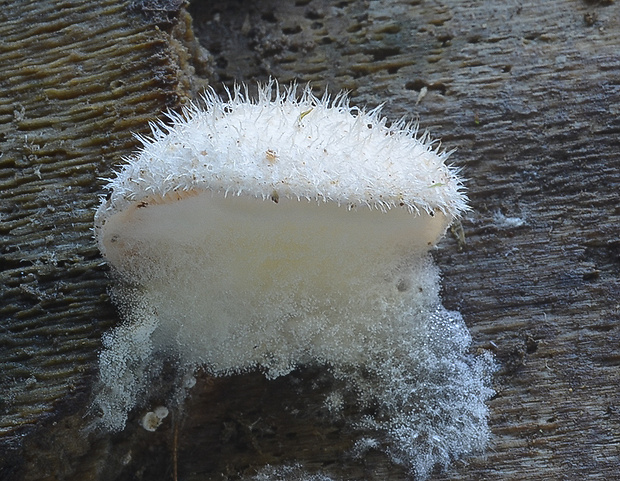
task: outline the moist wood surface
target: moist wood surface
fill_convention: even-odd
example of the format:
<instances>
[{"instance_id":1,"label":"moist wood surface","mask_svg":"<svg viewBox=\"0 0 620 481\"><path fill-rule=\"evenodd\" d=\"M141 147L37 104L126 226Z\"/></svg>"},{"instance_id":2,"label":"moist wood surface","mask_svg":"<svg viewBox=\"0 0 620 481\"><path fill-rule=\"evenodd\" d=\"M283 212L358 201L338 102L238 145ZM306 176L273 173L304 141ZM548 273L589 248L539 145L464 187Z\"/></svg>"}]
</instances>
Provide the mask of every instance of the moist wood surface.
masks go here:
<instances>
[{"instance_id":1,"label":"moist wood surface","mask_svg":"<svg viewBox=\"0 0 620 481\"><path fill-rule=\"evenodd\" d=\"M378 451L359 461L346 454L355 439L344 423L326 416L320 404L330 381L320 369L304 370L270 382L257 373L217 380L201 374L183 413L173 413L154 434L139 428L139 418L163 398L135 411L126 431L112 435L85 432L102 333L119 320L106 295L108 279L92 239L92 217L106 176L138 146L131 132L147 132L147 122L195 95L202 86L269 79L311 81L316 91L349 89L354 104L372 107L384 102L389 118L412 117L441 140L465 175L472 209L462 220L463 238L455 228L434 253L443 274L443 304L461 312L472 333L475 349L492 349L503 368L495 377L497 395L489 402L493 437L488 452L459 461L432 479L620 479L620 138L620 3L611 1L481 2L318 1L194 2L188 7L195 25L192 33L182 3L162 1L132 2L15 2L0 13L0 409L0 480L69 479L175 479L194 480L238 478L264 466L300 462L309 472L322 471L336 479L407 479L407 474Z\"/></svg>"}]
</instances>

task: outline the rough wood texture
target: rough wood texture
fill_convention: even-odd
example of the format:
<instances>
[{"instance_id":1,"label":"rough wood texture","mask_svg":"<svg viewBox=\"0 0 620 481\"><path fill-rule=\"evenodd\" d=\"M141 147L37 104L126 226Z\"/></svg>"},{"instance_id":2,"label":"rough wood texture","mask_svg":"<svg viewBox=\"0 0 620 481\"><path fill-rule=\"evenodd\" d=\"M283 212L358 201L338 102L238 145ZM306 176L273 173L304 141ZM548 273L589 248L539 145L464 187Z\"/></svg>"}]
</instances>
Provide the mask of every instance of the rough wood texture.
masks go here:
<instances>
[{"instance_id":1,"label":"rough wood texture","mask_svg":"<svg viewBox=\"0 0 620 481\"><path fill-rule=\"evenodd\" d=\"M479 348L493 349L503 367L496 377L497 395L490 403L493 440L487 453L460 461L433 479L620 479L620 199L620 4L611 1L483 2L335 2L305 0L294 2L195 2L190 7L199 41L214 55L214 81L268 79L311 81L318 91L350 89L354 103L374 106L383 101L389 117L418 116L422 126L440 137L467 178L472 209L462 222L466 245L447 237L435 254L444 275L444 302L462 313ZM320 470L341 479L406 479L406 474L378 452L360 462L345 455L353 439L342 423L329 420L321 410L321 392L328 381L320 371L306 371L269 383L257 374L215 380L202 375L183 413L168 419L155 434L138 428L139 409L125 432L113 436L83 434L101 332L117 320L105 296L106 277L89 235L101 177L135 146L129 131L144 131L145 121L193 90L190 61L200 55L189 33L173 36L167 33L182 15L164 1L148 3L160 17L150 20L114 1L35 8L26 1L1 14L2 99L0 104L1 258L0 350L2 398L0 479L173 479L176 457L179 480L218 479L252 473L264 464L300 462L311 471Z\"/></svg>"},{"instance_id":2,"label":"rough wood texture","mask_svg":"<svg viewBox=\"0 0 620 481\"><path fill-rule=\"evenodd\" d=\"M88 404L102 332L116 321L116 315L107 298L105 270L92 238L92 218L103 183L100 178L110 175L110 168L136 147L132 132L148 132L147 122L158 117L162 109L173 108L195 88L182 64L191 56L183 44L183 17L170 9L165 19L143 16L139 7L116 1L90 2L38 2L22 1L0 11L0 198L0 448L0 479L19 479L22 473L31 472L31 479L42 479L46 473L63 473L62 449L68 444L79 450L83 447L78 425L64 433L64 441L55 447L50 425L76 411L78 423ZM170 30L176 24L176 37L163 31ZM45 443L35 447L28 442Z\"/></svg>"}]
</instances>

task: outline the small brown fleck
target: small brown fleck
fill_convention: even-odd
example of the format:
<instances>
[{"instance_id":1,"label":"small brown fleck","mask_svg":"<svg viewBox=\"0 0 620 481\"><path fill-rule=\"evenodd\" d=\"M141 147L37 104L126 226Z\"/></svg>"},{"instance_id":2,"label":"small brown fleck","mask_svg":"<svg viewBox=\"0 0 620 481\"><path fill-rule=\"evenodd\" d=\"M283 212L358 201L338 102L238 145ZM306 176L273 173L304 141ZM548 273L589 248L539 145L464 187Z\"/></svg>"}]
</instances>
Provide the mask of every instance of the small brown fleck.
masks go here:
<instances>
[{"instance_id":1,"label":"small brown fleck","mask_svg":"<svg viewBox=\"0 0 620 481\"><path fill-rule=\"evenodd\" d=\"M584 14L584 21L587 26L593 26L597 19L597 15L598 14L589 12Z\"/></svg>"},{"instance_id":2,"label":"small brown fleck","mask_svg":"<svg viewBox=\"0 0 620 481\"><path fill-rule=\"evenodd\" d=\"M277 159L277 155L276 151L272 150L273 149L268 149L266 152L266 159L270 164L274 163Z\"/></svg>"}]
</instances>

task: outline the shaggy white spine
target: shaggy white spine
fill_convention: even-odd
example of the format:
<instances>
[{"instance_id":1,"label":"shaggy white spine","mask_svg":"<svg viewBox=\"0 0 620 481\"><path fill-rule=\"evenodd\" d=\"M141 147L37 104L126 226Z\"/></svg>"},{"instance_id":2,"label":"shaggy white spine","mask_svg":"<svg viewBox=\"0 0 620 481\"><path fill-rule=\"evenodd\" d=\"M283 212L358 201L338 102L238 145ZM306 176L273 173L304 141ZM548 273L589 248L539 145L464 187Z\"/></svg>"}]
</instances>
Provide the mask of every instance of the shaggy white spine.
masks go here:
<instances>
[{"instance_id":1,"label":"shaggy white spine","mask_svg":"<svg viewBox=\"0 0 620 481\"><path fill-rule=\"evenodd\" d=\"M417 126L400 120L388 127L379 107L368 112L350 106L347 97L339 93L332 101L328 95L318 99L307 86L297 99L295 86L276 93L272 101L273 84L260 88L258 99L254 102L238 88L226 103L211 90L203 96L204 109L192 103L179 114L168 113L168 123L151 123L152 138L138 136L143 145L141 152L131 159L108 185L111 193L104 209L119 210L144 197L164 197L174 192L185 192L198 188L234 195L248 195L267 200L275 188L280 196L386 210L395 207L405 207L413 212L438 210L450 217L456 217L467 208L457 169L445 165L450 152L441 151L439 142L432 142L426 133L419 137ZM274 161L255 162L257 158L266 157L273 151ZM296 157L308 158L306 163L297 162ZM207 158L206 152L217 158Z\"/></svg>"}]
</instances>

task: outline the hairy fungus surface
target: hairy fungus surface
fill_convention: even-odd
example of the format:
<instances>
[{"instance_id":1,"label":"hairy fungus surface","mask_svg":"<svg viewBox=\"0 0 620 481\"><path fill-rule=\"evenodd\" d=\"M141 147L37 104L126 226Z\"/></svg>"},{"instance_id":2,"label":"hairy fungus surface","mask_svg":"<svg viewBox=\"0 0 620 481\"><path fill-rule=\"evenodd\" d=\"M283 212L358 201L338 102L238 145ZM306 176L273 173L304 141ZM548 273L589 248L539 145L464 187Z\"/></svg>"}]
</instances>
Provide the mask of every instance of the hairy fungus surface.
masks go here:
<instances>
[{"instance_id":1,"label":"hairy fungus surface","mask_svg":"<svg viewBox=\"0 0 620 481\"><path fill-rule=\"evenodd\" d=\"M359 404L372 403L380 406L376 416L363 419L364 428L377 432L377 440L362 439L357 451L381 444L393 458L424 478L434 465L484 447L488 439L486 399L492 394L487 380L493 366L491 357L469 355L470 336L459 314L444 310L438 296L438 274L427 253L467 205L456 171L446 164L447 155L409 124L398 122L389 126L378 110L367 112L350 106L345 96L317 99L307 88L300 95L272 84L260 88L256 101L237 89L226 102L210 92L204 97L205 108L191 106L180 115L169 115L168 124L152 125L152 138L142 138L143 148L125 164L109 184L110 193L96 212L95 231L99 246L119 283L113 294L126 321L106 336L100 364L102 386L96 400L105 426L121 430L129 412L146 392L154 356L173 356L187 373L201 367L218 376L259 368L270 378L286 374L298 366L315 363L327 364L359 394Z\"/></svg>"}]
</instances>

